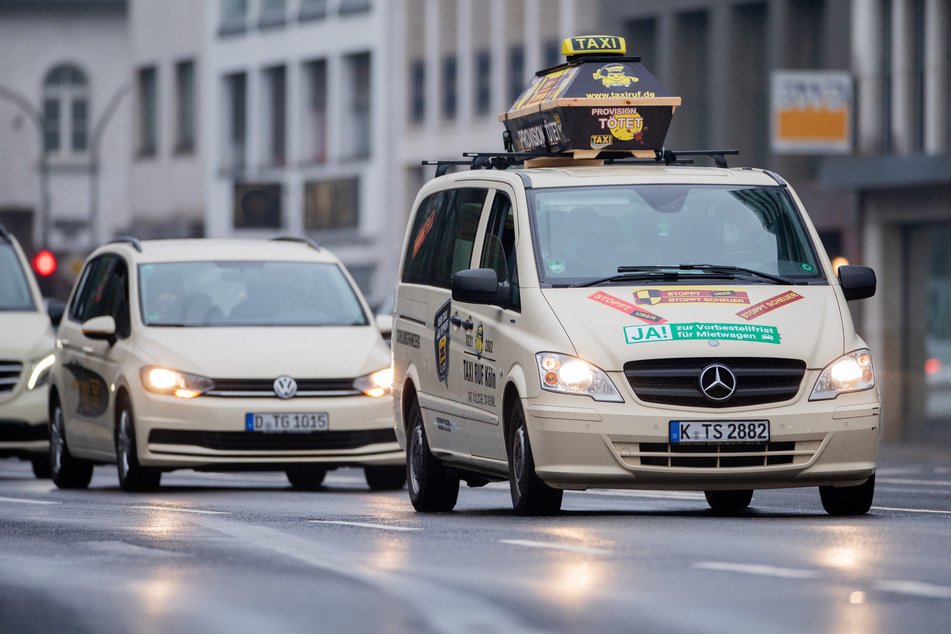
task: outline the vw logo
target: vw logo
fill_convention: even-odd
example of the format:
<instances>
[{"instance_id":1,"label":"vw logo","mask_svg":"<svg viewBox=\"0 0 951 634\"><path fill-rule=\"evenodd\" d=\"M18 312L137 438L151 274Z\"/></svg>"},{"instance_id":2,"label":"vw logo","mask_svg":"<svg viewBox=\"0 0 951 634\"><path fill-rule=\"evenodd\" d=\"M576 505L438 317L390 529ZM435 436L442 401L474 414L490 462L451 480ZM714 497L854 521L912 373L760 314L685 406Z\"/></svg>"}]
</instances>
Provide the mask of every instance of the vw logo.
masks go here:
<instances>
[{"instance_id":1,"label":"vw logo","mask_svg":"<svg viewBox=\"0 0 951 634\"><path fill-rule=\"evenodd\" d=\"M279 377L274 381L273 386L275 392L277 396L283 399L288 399L294 396L297 391L297 383L292 377L285 375Z\"/></svg>"},{"instance_id":2,"label":"vw logo","mask_svg":"<svg viewBox=\"0 0 951 634\"><path fill-rule=\"evenodd\" d=\"M699 378L700 389L707 398L713 401L724 401L730 398L734 393L736 389L737 383L736 377L730 369L724 365L718 364L710 364L701 371Z\"/></svg>"}]
</instances>

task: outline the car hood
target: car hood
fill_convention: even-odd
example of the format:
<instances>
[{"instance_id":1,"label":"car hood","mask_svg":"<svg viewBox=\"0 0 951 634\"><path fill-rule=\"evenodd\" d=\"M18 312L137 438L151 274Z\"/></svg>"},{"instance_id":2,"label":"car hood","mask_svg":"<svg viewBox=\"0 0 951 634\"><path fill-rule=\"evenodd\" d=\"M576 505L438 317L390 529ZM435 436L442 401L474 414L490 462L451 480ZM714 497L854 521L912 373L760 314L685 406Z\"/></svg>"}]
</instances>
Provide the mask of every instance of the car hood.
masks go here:
<instances>
[{"instance_id":1,"label":"car hood","mask_svg":"<svg viewBox=\"0 0 951 634\"><path fill-rule=\"evenodd\" d=\"M53 352L55 336L48 316L44 313L29 311L22 312L0 312L0 358L19 359L34 359Z\"/></svg>"},{"instance_id":2,"label":"car hood","mask_svg":"<svg viewBox=\"0 0 951 634\"><path fill-rule=\"evenodd\" d=\"M764 356L801 359L811 368L822 368L843 352L845 343L842 318L833 288L829 286L788 286L766 285L734 286L641 286L615 287L546 289L542 292L564 327L579 356L607 371L621 371L626 361L654 358L676 358L706 356L731 357L759 357Z\"/></svg>"},{"instance_id":3,"label":"car hood","mask_svg":"<svg viewBox=\"0 0 951 634\"><path fill-rule=\"evenodd\" d=\"M148 343L140 343L138 353L144 362L214 378L268 378L287 375L297 378L348 378L360 376L389 366L391 362L389 349L373 326L361 327L334 327L170 328L148 327Z\"/></svg>"}]
</instances>

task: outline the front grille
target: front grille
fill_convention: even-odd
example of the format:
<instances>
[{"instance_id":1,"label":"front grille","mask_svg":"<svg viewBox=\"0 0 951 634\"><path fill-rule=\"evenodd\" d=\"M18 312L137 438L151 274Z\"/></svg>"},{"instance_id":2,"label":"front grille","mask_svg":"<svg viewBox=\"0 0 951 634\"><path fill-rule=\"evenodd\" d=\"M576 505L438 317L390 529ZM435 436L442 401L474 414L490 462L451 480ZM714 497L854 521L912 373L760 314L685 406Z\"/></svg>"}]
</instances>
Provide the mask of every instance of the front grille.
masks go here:
<instances>
[{"instance_id":1,"label":"front grille","mask_svg":"<svg viewBox=\"0 0 951 634\"><path fill-rule=\"evenodd\" d=\"M20 377L23 367L21 363L17 361L4 361L0 360L0 395L8 394L12 392Z\"/></svg>"},{"instance_id":2,"label":"front grille","mask_svg":"<svg viewBox=\"0 0 951 634\"><path fill-rule=\"evenodd\" d=\"M805 361L790 359L733 357L718 358L702 357L701 358L659 359L627 362L624 366L625 375L638 398L645 402L681 406L715 408L747 406L789 400L797 395L806 367ZM731 397L722 401L715 401L706 397L700 388L699 379L702 370L712 363L719 363L729 368L736 377L736 389Z\"/></svg>"},{"instance_id":3,"label":"front grille","mask_svg":"<svg viewBox=\"0 0 951 634\"><path fill-rule=\"evenodd\" d=\"M795 442L774 442L768 443L708 444L639 443L640 465L666 467L717 468L755 467L793 464L795 454Z\"/></svg>"},{"instance_id":4,"label":"front grille","mask_svg":"<svg viewBox=\"0 0 951 634\"><path fill-rule=\"evenodd\" d=\"M150 432L148 440L150 444L191 445L218 451L298 451L321 450L351 450L374 444L396 442L395 432L392 428L351 431L328 431L304 433L224 432L214 432L189 430L154 429Z\"/></svg>"},{"instance_id":5,"label":"front grille","mask_svg":"<svg viewBox=\"0 0 951 634\"><path fill-rule=\"evenodd\" d=\"M274 383L273 379L213 379L215 387L207 392L204 396L237 397L275 397ZM358 395L362 393L354 387L352 377L341 379L296 379L297 389L295 397L313 396L329 397Z\"/></svg>"}]
</instances>

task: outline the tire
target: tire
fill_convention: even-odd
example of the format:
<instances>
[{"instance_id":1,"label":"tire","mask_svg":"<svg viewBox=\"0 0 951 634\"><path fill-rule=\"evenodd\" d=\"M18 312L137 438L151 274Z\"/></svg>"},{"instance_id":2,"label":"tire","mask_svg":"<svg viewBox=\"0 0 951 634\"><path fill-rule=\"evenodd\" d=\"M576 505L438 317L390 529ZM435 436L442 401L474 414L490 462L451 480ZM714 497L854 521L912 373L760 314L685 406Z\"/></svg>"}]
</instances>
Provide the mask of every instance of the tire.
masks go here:
<instances>
[{"instance_id":1,"label":"tire","mask_svg":"<svg viewBox=\"0 0 951 634\"><path fill-rule=\"evenodd\" d=\"M120 488L127 492L135 492L150 491L160 488L161 471L141 466L138 459L134 420L131 405L126 399L121 402L115 435L117 466Z\"/></svg>"},{"instance_id":2,"label":"tire","mask_svg":"<svg viewBox=\"0 0 951 634\"><path fill-rule=\"evenodd\" d=\"M33 473L37 479L51 479L51 462L49 452L45 454L32 456L31 459Z\"/></svg>"},{"instance_id":3,"label":"tire","mask_svg":"<svg viewBox=\"0 0 951 634\"><path fill-rule=\"evenodd\" d=\"M509 444L509 467L511 498L516 515L525 516L552 515L560 510L563 497L563 490L550 487L539 478L535 471L535 465L523 410L520 401L515 401L510 414L510 422L512 434Z\"/></svg>"},{"instance_id":4,"label":"tire","mask_svg":"<svg viewBox=\"0 0 951 634\"><path fill-rule=\"evenodd\" d=\"M49 459L51 479L58 488L65 489L83 489L88 487L93 473L93 462L73 457L68 448L65 435L65 425L63 411L58 399L54 397L51 405L50 418L50 454Z\"/></svg>"},{"instance_id":5,"label":"tire","mask_svg":"<svg viewBox=\"0 0 951 634\"><path fill-rule=\"evenodd\" d=\"M828 514L835 516L850 516L866 514L870 510L874 494L875 478L874 473L861 485L846 487L839 487L827 486L819 487L820 496L823 507Z\"/></svg>"},{"instance_id":6,"label":"tire","mask_svg":"<svg viewBox=\"0 0 951 634\"><path fill-rule=\"evenodd\" d=\"M413 506L418 512L447 512L453 509L457 501L459 489L459 479L449 475L440 461L433 455L429 449L418 401L414 399L409 414L409 425L406 474L410 499Z\"/></svg>"},{"instance_id":7,"label":"tire","mask_svg":"<svg viewBox=\"0 0 951 634\"><path fill-rule=\"evenodd\" d=\"M717 490L704 492L707 502L712 509L718 511L738 511L746 508L750 505L753 494L753 490Z\"/></svg>"},{"instance_id":8,"label":"tire","mask_svg":"<svg viewBox=\"0 0 951 634\"><path fill-rule=\"evenodd\" d=\"M297 490L308 491L320 490L328 469L315 465L309 464L292 467L286 470L286 475L292 487Z\"/></svg>"},{"instance_id":9,"label":"tire","mask_svg":"<svg viewBox=\"0 0 951 634\"><path fill-rule=\"evenodd\" d=\"M402 489L406 483L407 471L403 465L396 466L367 466L364 468L366 481L372 491L389 491Z\"/></svg>"}]
</instances>

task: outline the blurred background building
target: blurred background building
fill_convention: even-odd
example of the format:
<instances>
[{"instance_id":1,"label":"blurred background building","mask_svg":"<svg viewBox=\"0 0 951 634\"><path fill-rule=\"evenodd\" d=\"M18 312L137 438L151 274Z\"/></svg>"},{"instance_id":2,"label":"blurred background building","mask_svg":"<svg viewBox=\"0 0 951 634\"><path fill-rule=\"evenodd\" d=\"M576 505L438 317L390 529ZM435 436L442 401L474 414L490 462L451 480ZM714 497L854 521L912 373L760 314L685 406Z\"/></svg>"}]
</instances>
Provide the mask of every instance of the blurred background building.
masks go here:
<instances>
[{"instance_id":1,"label":"blurred background building","mask_svg":"<svg viewBox=\"0 0 951 634\"><path fill-rule=\"evenodd\" d=\"M433 172L422 160L460 158L463 151L502 150L498 113L505 111L536 70L560 63L563 37L595 32L625 36L629 50L682 99L666 142L672 149L739 149L730 165L762 166L777 171L797 188L833 258L874 267L880 280L877 297L854 305L857 327L875 351L885 411L885 438L951 441L951 132L946 115L951 101L951 0L68 0L0 0L0 218L30 249L51 248L63 262L76 261L103 240L128 233L139 237L308 235L339 253L373 303L391 296L405 223L416 190ZM67 288L75 266L62 266Z\"/></svg>"}]
</instances>

